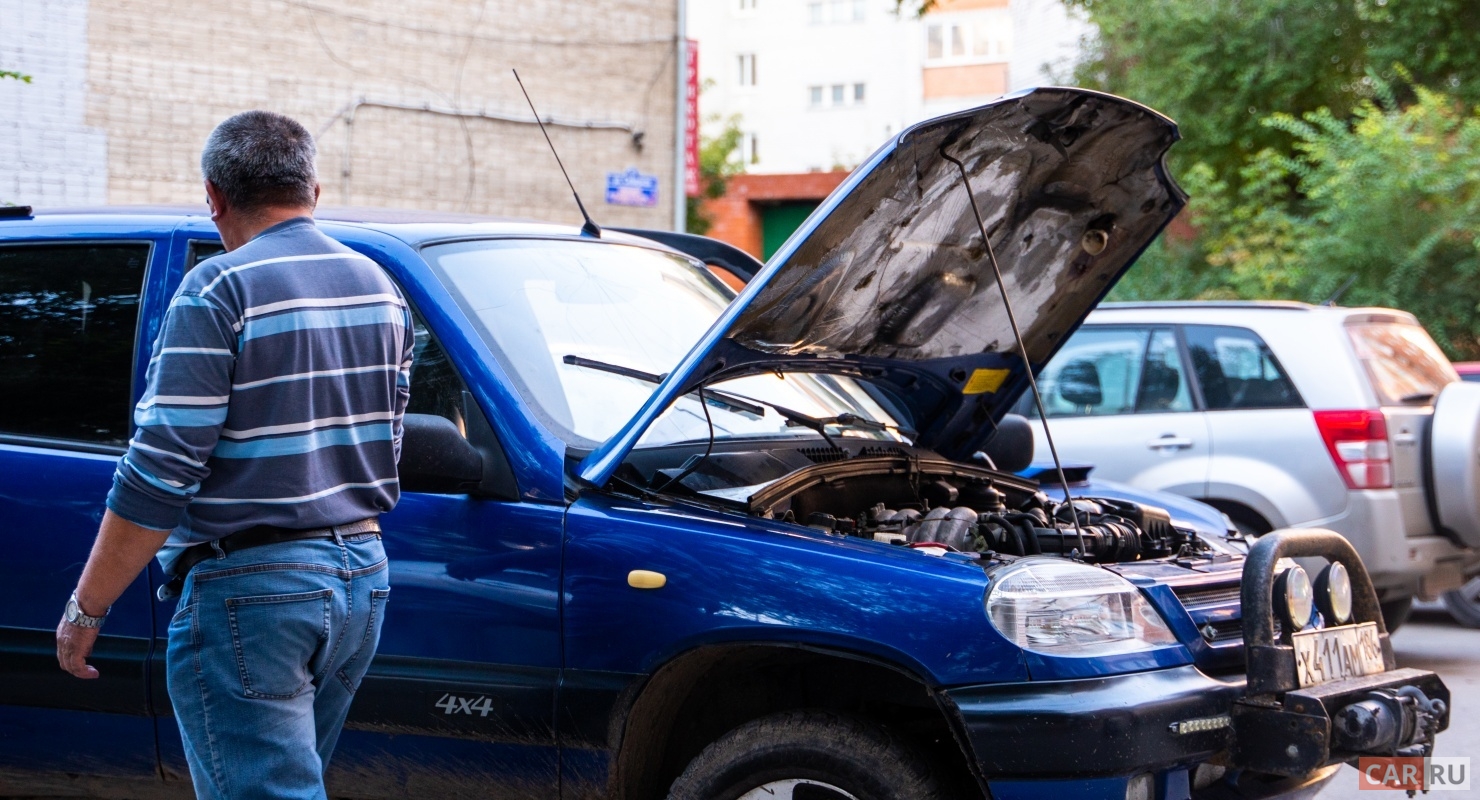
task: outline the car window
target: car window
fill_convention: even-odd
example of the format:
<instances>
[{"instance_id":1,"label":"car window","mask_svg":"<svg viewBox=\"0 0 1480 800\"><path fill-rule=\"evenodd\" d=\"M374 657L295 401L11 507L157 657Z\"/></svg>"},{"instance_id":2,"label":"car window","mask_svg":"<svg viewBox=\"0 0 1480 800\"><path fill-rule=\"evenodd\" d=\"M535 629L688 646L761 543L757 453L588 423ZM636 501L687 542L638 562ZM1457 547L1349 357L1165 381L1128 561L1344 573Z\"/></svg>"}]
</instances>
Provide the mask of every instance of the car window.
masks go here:
<instances>
[{"instance_id":1,"label":"car window","mask_svg":"<svg viewBox=\"0 0 1480 800\"><path fill-rule=\"evenodd\" d=\"M140 294L150 250L148 243L0 246L0 388L0 433L123 446L129 439L131 386L135 363L134 349Z\"/></svg>"},{"instance_id":2,"label":"car window","mask_svg":"<svg viewBox=\"0 0 1480 800\"><path fill-rule=\"evenodd\" d=\"M413 317L415 337L407 413L430 414L448 419L466 433L464 414L464 395L465 385L442 347L417 313Z\"/></svg>"},{"instance_id":3,"label":"car window","mask_svg":"<svg viewBox=\"0 0 1480 800\"><path fill-rule=\"evenodd\" d=\"M1363 363L1381 405L1398 405L1428 396L1431 400L1446 385L1459 379L1453 367L1424 329L1417 325L1395 322L1375 322L1371 323L1348 324L1346 328L1357 355Z\"/></svg>"},{"instance_id":4,"label":"car window","mask_svg":"<svg viewBox=\"0 0 1480 800\"><path fill-rule=\"evenodd\" d=\"M1123 327L1085 327L1074 334L1038 377L1047 415L1051 417L1098 416L1131 413L1135 410L1143 363L1152 332L1148 329ZM1026 395L1019 404L1021 413L1036 416L1033 399Z\"/></svg>"},{"instance_id":5,"label":"car window","mask_svg":"<svg viewBox=\"0 0 1480 800\"><path fill-rule=\"evenodd\" d=\"M1262 339L1251 330L1235 327L1191 325L1184 328L1189 352L1206 407L1210 410L1261 409L1303 407L1301 398L1276 358Z\"/></svg>"},{"instance_id":6,"label":"car window","mask_svg":"<svg viewBox=\"0 0 1480 800\"><path fill-rule=\"evenodd\" d=\"M1137 392L1136 413L1154 413L1183 412L1192 410L1191 392L1185 375L1175 334L1171 329L1155 329L1150 336Z\"/></svg>"},{"instance_id":7,"label":"car window","mask_svg":"<svg viewBox=\"0 0 1480 800\"><path fill-rule=\"evenodd\" d=\"M191 270L207 259L226 252L224 247L218 240L192 240L189 245L189 253L187 258L186 271Z\"/></svg>"}]
</instances>

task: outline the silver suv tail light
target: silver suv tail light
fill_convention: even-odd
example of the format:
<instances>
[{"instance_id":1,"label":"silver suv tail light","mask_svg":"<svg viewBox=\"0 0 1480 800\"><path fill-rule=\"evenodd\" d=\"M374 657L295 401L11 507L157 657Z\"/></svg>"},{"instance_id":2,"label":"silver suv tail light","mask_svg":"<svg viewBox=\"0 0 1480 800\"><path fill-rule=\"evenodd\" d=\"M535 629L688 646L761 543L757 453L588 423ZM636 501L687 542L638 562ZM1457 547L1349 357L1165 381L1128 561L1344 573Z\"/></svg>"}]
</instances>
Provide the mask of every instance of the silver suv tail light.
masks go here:
<instances>
[{"instance_id":1,"label":"silver suv tail light","mask_svg":"<svg viewBox=\"0 0 1480 800\"><path fill-rule=\"evenodd\" d=\"M1350 489L1383 489L1392 487L1392 465L1385 418L1379 410L1315 410L1313 415L1326 447L1343 479Z\"/></svg>"}]
</instances>

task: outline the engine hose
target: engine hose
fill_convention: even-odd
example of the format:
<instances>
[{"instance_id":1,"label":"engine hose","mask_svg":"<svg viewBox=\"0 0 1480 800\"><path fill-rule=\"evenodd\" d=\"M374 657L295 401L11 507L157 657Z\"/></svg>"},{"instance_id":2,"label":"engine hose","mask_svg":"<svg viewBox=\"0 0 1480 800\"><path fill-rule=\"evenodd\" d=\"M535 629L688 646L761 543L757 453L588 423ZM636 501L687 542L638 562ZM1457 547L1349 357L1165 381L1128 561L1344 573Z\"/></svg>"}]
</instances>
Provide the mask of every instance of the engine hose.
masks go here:
<instances>
[{"instance_id":1,"label":"engine hose","mask_svg":"<svg viewBox=\"0 0 1480 800\"><path fill-rule=\"evenodd\" d=\"M1003 530L1003 542L1006 543L1008 534L1012 535L1011 539L1016 548L1016 555L1023 556L1027 555L1026 548L1021 534L1016 525L999 514L991 514L986 517L986 521L991 524L995 524Z\"/></svg>"},{"instance_id":2,"label":"engine hose","mask_svg":"<svg viewBox=\"0 0 1480 800\"><path fill-rule=\"evenodd\" d=\"M1025 520L1020 523L1027 542L1029 543L1032 555L1041 555L1043 551L1040 543L1031 522Z\"/></svg>"}]
</instances>

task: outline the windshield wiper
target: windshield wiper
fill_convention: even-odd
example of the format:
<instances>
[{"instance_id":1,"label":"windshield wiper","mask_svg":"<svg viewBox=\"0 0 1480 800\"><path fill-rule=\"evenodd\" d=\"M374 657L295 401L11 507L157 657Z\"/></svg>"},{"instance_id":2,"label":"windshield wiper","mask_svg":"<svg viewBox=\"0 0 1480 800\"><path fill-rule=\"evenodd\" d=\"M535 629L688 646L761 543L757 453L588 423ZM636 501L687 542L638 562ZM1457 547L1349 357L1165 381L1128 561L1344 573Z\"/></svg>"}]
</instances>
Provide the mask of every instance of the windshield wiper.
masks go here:
<instances>
[{"instance_id":1,"label":"windshield wiper","mask_svg":"<svg viewBox=\"0 0 1480 800\"><path fill-rule=\"evenodd\" d=\"M833 417L816 420L825 425L832 425L884 432L894 432L904 436L912 441L918 436L918 432L913 430L867 418L850 412L844 412Z\"/></svg>"},{"instance_id":2,"label":"windshield wiper","mask_svg":"<svg viewBox=\"0 0 1480 800\"><path fill-rule=\"evenodd\" d=\"M853 420L862 420L854 415L846 413L830 419L819 419L768 401L734 395L709 389L700 395L701 400L756 416L764 416L764 407L769 407L790 423L815 431L835 449L841 449L825 430L827 424L853 424ZM566 364L604 371L656 384L662 382L667 376L643 371L573 355L566 355L561 360Z\"/></svg>"},{"instance_id":3,"label":"windshield wiper","mask_svg":"<svg viewBox=\"0 0 1480 800\"><path fill-rule=\"evenodd\" d=\"M563 363L570 365L598 370L655 384L661 383L668 375L657 374L574 355L565 355L562 359ZM764 406L726 393L709 390L704 393L703 400L707 401L734 411L760 417L764 415Z\"/></svg>"}]
</instances>

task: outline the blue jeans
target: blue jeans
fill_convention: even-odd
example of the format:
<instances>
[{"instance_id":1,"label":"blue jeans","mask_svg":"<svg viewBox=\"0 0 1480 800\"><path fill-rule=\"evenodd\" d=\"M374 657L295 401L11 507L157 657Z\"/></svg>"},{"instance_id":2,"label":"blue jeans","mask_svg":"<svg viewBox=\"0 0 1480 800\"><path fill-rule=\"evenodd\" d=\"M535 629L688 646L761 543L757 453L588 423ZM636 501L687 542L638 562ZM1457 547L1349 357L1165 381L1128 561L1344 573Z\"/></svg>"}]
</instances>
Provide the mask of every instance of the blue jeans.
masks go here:
<instances>
[{"instance_id":1,"label":"blue jeans","mask_svg":"<svg viewBox=\"0 0 1480 800\"><path fill-rule=\"evenodd\" d=\"M325 798L323 776L355 693L376 650L389 591L387 564L381 541L372 533L341 538L277 543L204 560L189 573L170 627L167 657L168 689L198 799L241 800L248 798Z\"/></svg>"}]
</instances>

